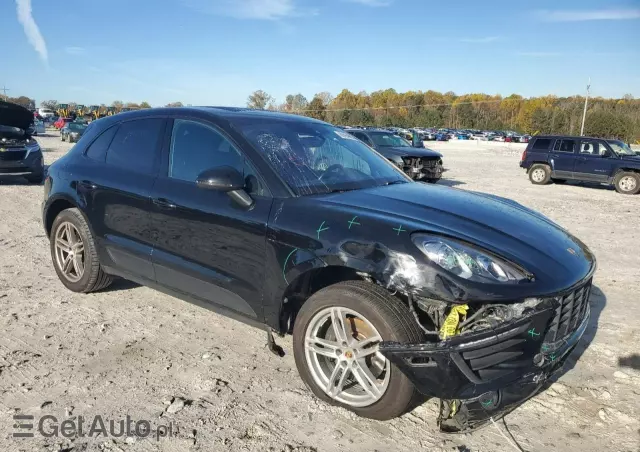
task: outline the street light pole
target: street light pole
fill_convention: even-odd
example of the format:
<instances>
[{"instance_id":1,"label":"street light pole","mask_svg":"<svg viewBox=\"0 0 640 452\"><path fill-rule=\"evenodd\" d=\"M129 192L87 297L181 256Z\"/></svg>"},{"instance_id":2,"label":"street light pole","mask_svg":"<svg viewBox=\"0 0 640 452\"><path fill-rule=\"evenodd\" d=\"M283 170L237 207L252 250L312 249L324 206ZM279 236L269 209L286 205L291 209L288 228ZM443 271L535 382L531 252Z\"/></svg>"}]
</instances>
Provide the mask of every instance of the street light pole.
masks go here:
<instances>
[{"instance_id":1,"label":"street light pole","mask_svg":"<svg viewBox=\"0 0 640 452\"><path fill-rule=\"evenodd\" d=\"M5 87L7 86L3 86L2 91L6 102L8 100L7 91L8 91L10 90Z\"/></svg>"},{"instance_id":2,"label":"street light pole","mask_svg":"<svg viewBox=\"0 0 640 452\"><path fill-rule=\"evenodd\" d=\"M588 83L587 88L587 92L584 105L583 115L581 129L580 136L584 136L584 129L588 102L590 91L590 77Z\"/></svg>"}]
</instances>

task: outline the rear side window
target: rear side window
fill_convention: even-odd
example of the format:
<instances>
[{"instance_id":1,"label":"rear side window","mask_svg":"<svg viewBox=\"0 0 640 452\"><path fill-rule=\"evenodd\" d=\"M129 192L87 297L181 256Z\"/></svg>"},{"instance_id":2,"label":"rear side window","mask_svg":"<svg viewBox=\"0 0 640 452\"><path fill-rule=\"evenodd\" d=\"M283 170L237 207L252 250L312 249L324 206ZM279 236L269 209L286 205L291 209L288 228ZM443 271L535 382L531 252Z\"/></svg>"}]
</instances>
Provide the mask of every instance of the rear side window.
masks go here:
<instances>
[{"instance_id":1,"label":"rear side window","mask_svg":"<svg viewBox=\"0 0 640 452\"><path fill-rule=\"evenodd\" d=\"M549 139L540 138L535 140L531 149L535 151L547 151L549 148L552 140L550 139Z\"/></svg>"},{"instance_id":2,"label":"rear side window","mask_svg":"<svg viewBox=\"0 0 640 452\"><path fill-rule=\"evenodd\" d=\"M123 168L132 171L145 174L153 174L159 151L159 143L165 120L160 118L150 118L130 121L121 124L116 133L108 149L106 160L107 164Z\"/></svg>"},{"instance_id":3,"label":"rear side window","mask_svg":"<svg viewBox=\"0 0 640 452\"><path fill-rule=\"evenodd\" d=\"M117 126L112 126L101 134L89 147L86 152L86 156L94 160L101 162L105 161L106 154L110 144L118 128Z\"/></svg>"},{"instance_id":4,"label":"rear side window","mask_svg":"<svg viewBox=\"0 0 640 452\"><path fill-rule=\"evenodd\" d=\"M564 139L562 140L557 140L555 143L554 147L554 151L560 152L573 153L574 153L576 145L576 141L571 139Z\"/></svg>"}]
</instances>

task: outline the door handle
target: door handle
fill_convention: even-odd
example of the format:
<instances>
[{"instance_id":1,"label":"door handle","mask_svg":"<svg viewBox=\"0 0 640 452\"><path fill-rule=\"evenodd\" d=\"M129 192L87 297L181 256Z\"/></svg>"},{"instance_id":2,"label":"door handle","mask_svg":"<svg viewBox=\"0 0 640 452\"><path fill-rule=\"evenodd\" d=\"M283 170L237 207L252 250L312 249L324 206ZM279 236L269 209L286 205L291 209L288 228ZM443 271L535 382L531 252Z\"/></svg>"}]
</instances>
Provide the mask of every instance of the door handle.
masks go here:
<instances>
[{"instance_id":1,"label":"door handle","mask_svg":"<svg viewBox=\"0 0 640 452\"><path fill-rule=\"evenodd\" d=\"M83 180L78 183L81 187L87 190L94 190L98 188L98 186L92 182L91 181Z\"/></svg>"},{"instance_id":2,"label":"door handle","mask_svg":"<svg viewBox=\"0 0 640 452\"><path fill-rule=\"evenodd\" d=\"M168 209L174 209L178 206L175 203L164 198L155 198L152 203L161 208Z\"/></svg>"}]
</instances>

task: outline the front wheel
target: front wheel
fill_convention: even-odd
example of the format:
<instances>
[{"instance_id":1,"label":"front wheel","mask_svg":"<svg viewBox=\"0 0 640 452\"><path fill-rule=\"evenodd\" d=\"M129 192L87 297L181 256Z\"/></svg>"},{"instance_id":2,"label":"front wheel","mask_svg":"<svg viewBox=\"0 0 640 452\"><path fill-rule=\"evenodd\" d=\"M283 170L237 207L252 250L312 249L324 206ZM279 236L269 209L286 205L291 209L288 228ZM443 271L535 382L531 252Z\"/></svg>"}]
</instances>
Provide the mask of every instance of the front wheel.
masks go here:
<instances>
[{"instance_id":1,"label":"front wheel","mask_svg":"<svg viewBox=\"0 0 640 452\"><path fill-rule=\"evenodd\" d=\"M379 286L360 281L347 281L324 288L316 293L304 303L296 318L293 334L294 355L297 367L302 379L315 395L326 402L348 409L363 417L380 420L392 419L412 409L419 395L410 380L379 352L379 344L384 340L405 343L419 342L422 338L422 332L406 305Z\"/></svg>"},{"instance_id":2,"label":"front wheel","mask_svg":"<svg viewBox=\"0 0 640 452\"><path fill-rule=\"evenodd\" d=\"M640 192L640 174L632 172L622 172L615 177L614 182L615 187L618 192L624 194L636 194Z\"/></svg>"}]
</instances>

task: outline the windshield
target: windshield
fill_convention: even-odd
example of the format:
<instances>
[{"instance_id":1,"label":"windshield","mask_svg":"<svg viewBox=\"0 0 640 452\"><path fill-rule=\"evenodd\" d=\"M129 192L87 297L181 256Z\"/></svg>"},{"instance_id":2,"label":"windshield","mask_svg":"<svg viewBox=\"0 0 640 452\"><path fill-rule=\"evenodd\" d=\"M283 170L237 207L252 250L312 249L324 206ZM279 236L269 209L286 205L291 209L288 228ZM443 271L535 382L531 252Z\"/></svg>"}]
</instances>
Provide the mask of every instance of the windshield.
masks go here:
<instances>
[{"instance_id":1,"label":"windshield","mask_svg":"<svg viewBox=\"0 0 640 452\"><path fill-rule=\"evenodd\" d=\"M308 195L366 188L400 182L408 182L407 177L384 158L351 135L340 129L329 125L304 121L291 121L257 120L253 117L234 121L243 135L261 152L274 170L292 189L297 195Z\"/></svg>"},{"instance_id":2,"label":"windshield","mask_svg":"<svg viewBox=\"0 0 640 452\"><path fill-rule=\"evenodd\" d=\"M369 135L371 139L376 146L383 147L410 147L410 145L407 141L400 137L389 133L382 133L379 132L375 133L370 133Z\"/></svg>"},{"instance_id":3,"label":"windshield","mask_svg":"<svg viewBox=\"0 0 640 452\"><path fill-rule=\"evenodd\" d=\"M70 130L76 131L80 132L85 130L87 126L84 124L73 123L69 123L68 126Z\"/></svg>"},{"instance_id":4,"label":"windshield","mask_svg":"<svg viewBox=\"0 0 640 452\"><path fill-rule=\"evenodd\" d=\"M634 151L625 143L621 141L615 140L610 140L612 141L608 141L608 143L616 154L621 155L625 155L634 156L636 155Z\"/></svg>"},{"instance_id":5,"label":"windshield","mask_svg":"<svg viewBox=\"0 0 640 452\"><path fill-rule=\"evenodd\" d=\"M15 127L0 125L0 134L2 134L8 136L22 137L26 133L23 129Z\"/></svg>"}]
</instances>

